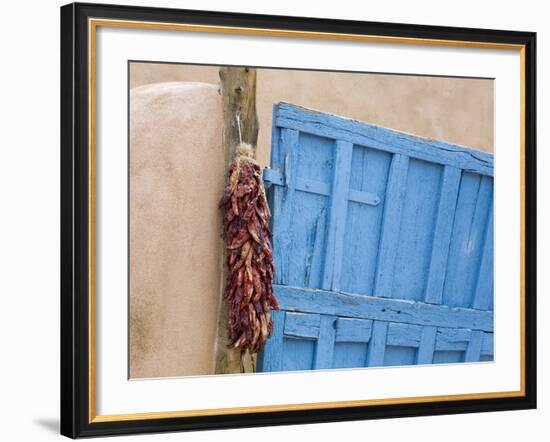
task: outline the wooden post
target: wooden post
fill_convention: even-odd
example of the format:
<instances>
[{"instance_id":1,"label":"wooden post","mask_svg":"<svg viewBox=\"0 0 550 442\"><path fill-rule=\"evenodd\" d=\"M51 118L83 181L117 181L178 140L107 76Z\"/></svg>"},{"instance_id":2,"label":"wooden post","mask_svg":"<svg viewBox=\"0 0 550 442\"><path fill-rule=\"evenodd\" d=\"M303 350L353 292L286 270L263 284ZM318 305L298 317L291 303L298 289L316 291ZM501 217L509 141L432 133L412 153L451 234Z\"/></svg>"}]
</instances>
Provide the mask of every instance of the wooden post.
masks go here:
<instances>
[{"instance_id":1,"label":"wooden post","mask_svg":"<svg viewBox=\"0 0 550 442\"><path fill-rule=\"evenodd\" d=\"M255 156L259 128L256 110L256 70L251 68L229 67L221 67L219 73L220 77L224 124L223 140L226 164L228 166L234 157L236 148L241 141L251 144ZM255 372L256 357L247 351L228 348L228 329L227 325L228 313L228 304L222 299L220 303L216 355L216 374L241 373ZM227 270L225 266L225 250L223 255L222 290L225 285ZM240 137L237 116L239 116L240 124Z\"/></svg>"}]
</instances>

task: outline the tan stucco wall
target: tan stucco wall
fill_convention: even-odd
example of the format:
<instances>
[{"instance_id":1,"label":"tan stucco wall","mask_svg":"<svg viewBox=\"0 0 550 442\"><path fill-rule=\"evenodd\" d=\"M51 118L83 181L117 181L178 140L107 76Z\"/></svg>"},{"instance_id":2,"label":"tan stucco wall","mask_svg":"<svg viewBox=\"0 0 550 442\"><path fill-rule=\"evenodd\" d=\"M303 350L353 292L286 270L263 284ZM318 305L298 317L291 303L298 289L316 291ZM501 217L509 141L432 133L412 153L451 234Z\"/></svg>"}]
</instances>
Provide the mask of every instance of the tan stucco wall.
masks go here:
<instances>
[{"instance_id":1,"label":"tan stucco wall","mask_svg":"<svg viewBox=\"0 0 550 442\"><path fill-rule=\"evenodd\" d=\"M130 192L130 336L130 377L152 377L212 374L214 370L214 350L220 292L221 232L217 202L222 191L225 166L223 160L221 105L218 89L218 67L133 63L130 67L131 104ZM493 81L487 80L273 70L258 70L257 103L260 127L258 152L259 160L265 165L269 164L272 105L284 101L377 124L396 129L493 152ZM204 82L212 84L182 83L161 84L176 81Z\"/></svg>"},{"instance_id":2,"label":"tan stucco wall","mask_svg":"<svg viewBox=\"0 0 550 442\"><path fill-rule=\"evenodd\" d=\"M131 89L130 133L130 378L210 374L214 372L214 351L220 288L221 245L220 232L221 221L217 203L223 190L225 165L221 139L222 133L221 100L216 86L196 83L164 83Z\"/></svg>"},{"instance_id":3,"label":"tan stucco wall","mask_svg":"<svg viewBox=\"0 0 550 442\"><path fill-rule=\"evenodd\" d=\"M494 85L492 80L373 74L362 74L273 69L258 69L257 84L257 106L260 128L258 146L258 158L263 165L269 164L272 107L276 103L282 101L377 124L417 135L446 141L493 153ZM130 67L130 86L133 87L154 82L173 81L198 81L219 84L218 66L196 66L173 64L132 63Z\"/></svg>"}]
</instances>

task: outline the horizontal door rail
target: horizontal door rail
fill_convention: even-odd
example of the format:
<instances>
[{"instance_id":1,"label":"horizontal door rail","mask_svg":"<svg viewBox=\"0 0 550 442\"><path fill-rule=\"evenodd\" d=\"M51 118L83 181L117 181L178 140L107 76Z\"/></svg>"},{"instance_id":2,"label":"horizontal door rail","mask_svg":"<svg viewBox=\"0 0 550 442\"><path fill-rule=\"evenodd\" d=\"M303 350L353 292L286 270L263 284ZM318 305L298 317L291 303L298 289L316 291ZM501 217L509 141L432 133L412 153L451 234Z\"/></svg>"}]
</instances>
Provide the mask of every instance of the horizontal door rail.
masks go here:
<instances>
[{"instance_id":1,"label":"horizontal door rail","mask_svg":"<svg viewBox=\"0 0 550 442\"><path fill-rule=\"evenodd\" d=\"M320 332L321 314L307 314L303 313L287 312L285 319L284 335L288 337L293 337L305 339L318 339ZM348 318L338 318L334 321L333 326L336 331L335 342L368 342L371 338L373 320L368 320Z\"/></svg>"},{"instance_id":2,"label":"horizontal door rail","mask_svg":"<svg viewBox=\"0 0 550 442\"><path fill-rule=\"evenodd\" d=\"M288 311L341 316L350 318L367 319L426 326L453 328L459 328L489 332L493 332L493 312L459 307L451 307L407 300L376 297L340 292L279 285L274 285L274 290L282 309Z\"/></svg>"},{"instance_id":3,"label":"horizontal door rail","mask_svg":"<svg viewBox=\"0 0 550 442\"><path fill-rule=\"evenodd\" d=\"M483 152L444 142L420 137L405 133L381 127L364 122L319 112L286 103L280 103L275 110L274 121L275 126L294 130L332 139L349 142L361 146L404 155L422 160L456 167L468 172L472 172L490 176L493 176L493 155Z\"/></svg>"},{"instance_id":4,"label":"horizontal door rail","mask_svg":"<svg viewBox=\"0 0 550 442\"><path fill-rule=\"evenodd\" d=\"M309 179L300 178L296 178L294 188L299 191L307 192L325 196L329 196L331 191L331 184L323 182ZM373 206L377 205L381 202L381 198L379 195L369 192L352 189L350 189L347 198L348 200ZM263 179L267 186L272 185L286 186L283 174L278 170L266 168L263 173Z\"/></svg>"},{"instance_id":5,"label":"horizontal door rail","mask_svg":"<svg viewBox=\"0 0 550 442\"><path fill-rule=\"evenodd\" d=\"M305 339L311 339L315 340L319 338L321 315L304 313L286 312L284 331L284 336ZM372 335L373 320L369 320L339 317L335 322L334 326L336 330L335 342L357 342L368 343ZM435 351L466 351L472 338L472 329L454 329L442 327L437 327L435 338ZM389 322L387 337L387 345L404 346L417 348L421 346L424 327L416 325ZM493 355L493 333L483 332L481 350L481 355Z\"/></svg>"}]
</instances>

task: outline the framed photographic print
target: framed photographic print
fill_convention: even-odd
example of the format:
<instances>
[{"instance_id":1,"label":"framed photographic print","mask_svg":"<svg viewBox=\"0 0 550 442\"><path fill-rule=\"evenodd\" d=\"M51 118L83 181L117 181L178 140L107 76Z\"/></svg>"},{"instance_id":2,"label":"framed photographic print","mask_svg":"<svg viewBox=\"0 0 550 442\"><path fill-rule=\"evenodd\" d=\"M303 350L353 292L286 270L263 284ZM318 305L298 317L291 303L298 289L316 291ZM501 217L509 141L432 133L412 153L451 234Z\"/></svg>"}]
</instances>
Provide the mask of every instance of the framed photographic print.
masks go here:
<instances>
[{"instance_id":1,"label":"framed photographic print","mask_svg":"<svg viewBox=\"0 0 550 442\"><path fill-rule=\"evenodd\" d=\"M536 408L536 190L535 89L536 38L535 33L89 4L69 4L61 8L61 433L73 437L305 423Z\"/></svg>"}]
</instances>

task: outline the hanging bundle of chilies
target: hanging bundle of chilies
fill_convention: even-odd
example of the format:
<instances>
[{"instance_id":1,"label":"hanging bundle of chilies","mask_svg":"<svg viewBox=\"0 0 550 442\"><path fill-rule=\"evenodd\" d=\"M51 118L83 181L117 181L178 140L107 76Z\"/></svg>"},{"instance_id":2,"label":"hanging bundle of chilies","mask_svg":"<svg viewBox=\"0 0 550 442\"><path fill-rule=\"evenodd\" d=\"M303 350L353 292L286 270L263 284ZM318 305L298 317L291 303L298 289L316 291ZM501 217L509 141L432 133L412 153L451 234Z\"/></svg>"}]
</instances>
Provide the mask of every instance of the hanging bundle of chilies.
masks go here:
<instances>
[{"instance_id":1,"label":"hanging bundle of chilies","mask_svg":"<svg viewBox=\"0 0 550 442\"><path fill-rule=\"evenodd\" d=\"M236 151L236 156L228 170L228 184L219 205L224 211L224 223L228 274L223 298L230 304L228 323L230 345L234 348L248 349L252 354L263 348L268 338L272 336L273 328L270 309L280 310L272 289L272 284L274 269L271 241L271 233L269 227L270 213L265 193L260 165L253 159L251 146L241 142Z\"/></svg>"}]
</instances>

